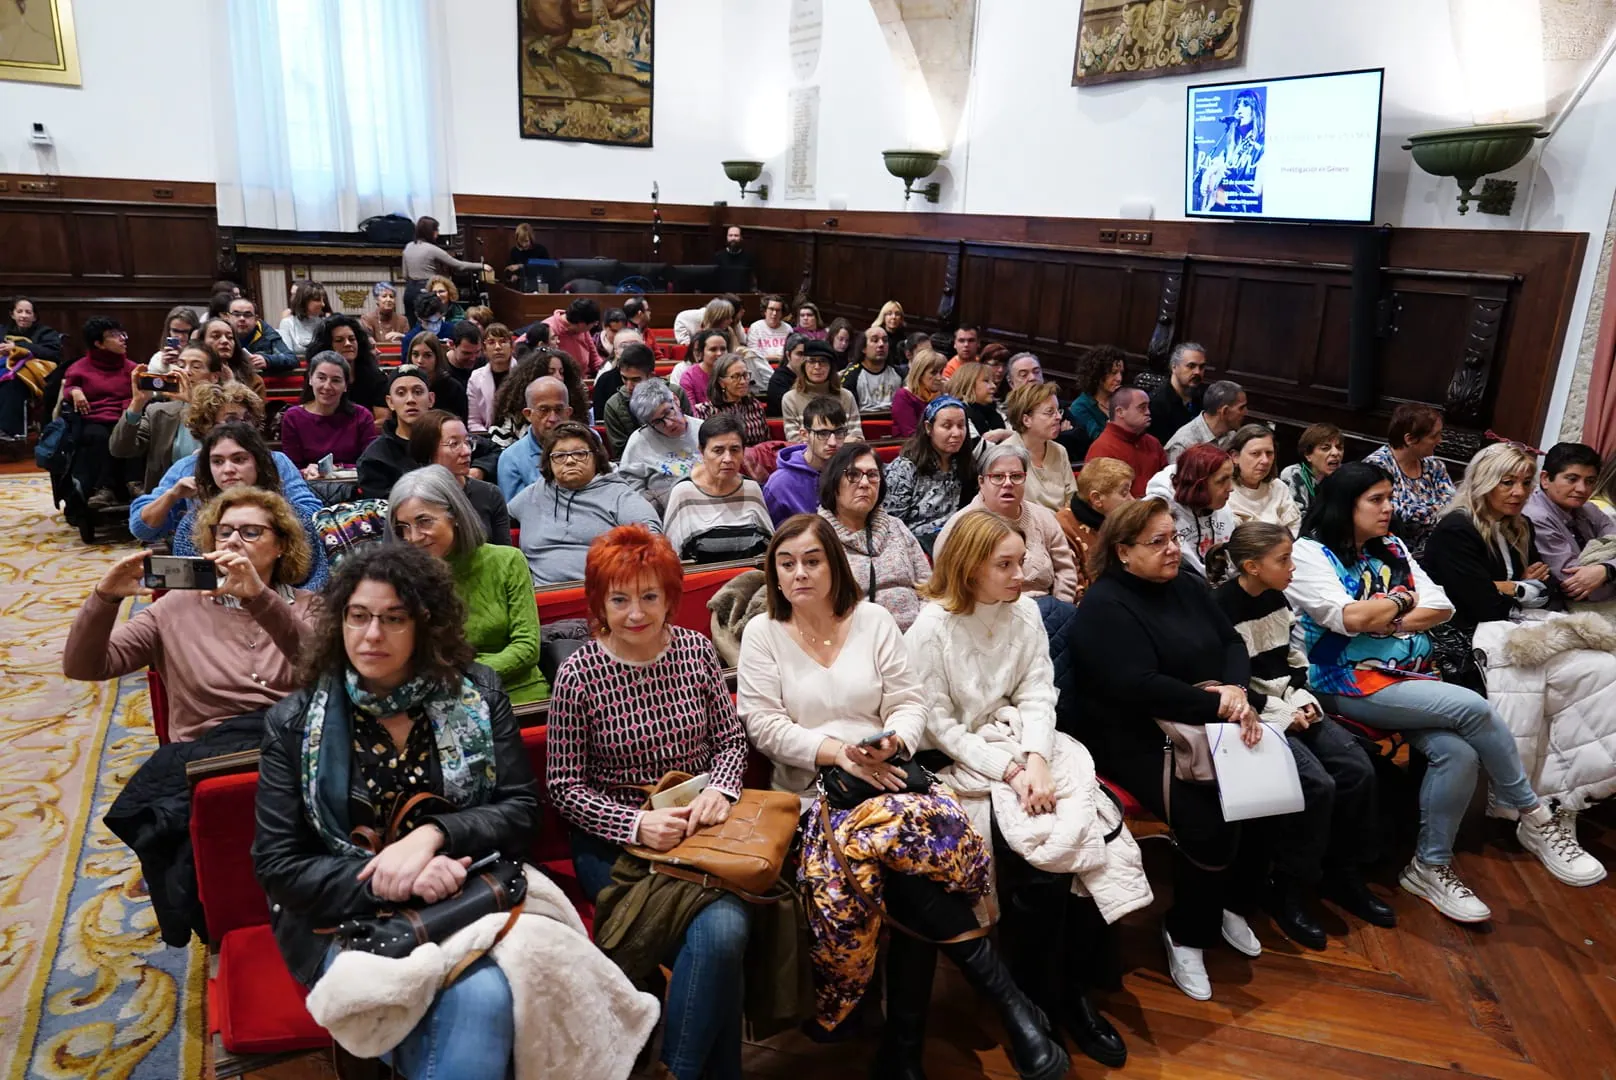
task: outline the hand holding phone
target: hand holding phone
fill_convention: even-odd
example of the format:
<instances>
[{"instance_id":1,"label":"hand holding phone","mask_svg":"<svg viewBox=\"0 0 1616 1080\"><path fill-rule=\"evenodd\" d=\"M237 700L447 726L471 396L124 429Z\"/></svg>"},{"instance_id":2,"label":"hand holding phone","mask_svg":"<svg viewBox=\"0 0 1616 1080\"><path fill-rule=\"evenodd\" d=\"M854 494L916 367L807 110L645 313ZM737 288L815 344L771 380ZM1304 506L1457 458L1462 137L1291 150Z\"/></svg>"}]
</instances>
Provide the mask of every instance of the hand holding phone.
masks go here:
<instances>
[{"instance_id":1,"label":"hand holding phone","mask_svg":"<svg viewBox=\"0 0 1616 1080\"><path fill-rule=\"evenodd\" d=\"M216 568L208 559L199 556L145 555L144 560L144 586L149 589L213 590L218 588Z\"/></svg>"},{"instance_id":2,"label":"hand holding phone","mask_svg":"<svg viewBox=\"0 0 1616 1080\"><path fill-rule=\"evenodd\" d=\"M895 737L897 733L892 729L889 729L870 735L859 741L857 745L861 747L877 747L886 739Z\"/></svg>"}]
</instances>

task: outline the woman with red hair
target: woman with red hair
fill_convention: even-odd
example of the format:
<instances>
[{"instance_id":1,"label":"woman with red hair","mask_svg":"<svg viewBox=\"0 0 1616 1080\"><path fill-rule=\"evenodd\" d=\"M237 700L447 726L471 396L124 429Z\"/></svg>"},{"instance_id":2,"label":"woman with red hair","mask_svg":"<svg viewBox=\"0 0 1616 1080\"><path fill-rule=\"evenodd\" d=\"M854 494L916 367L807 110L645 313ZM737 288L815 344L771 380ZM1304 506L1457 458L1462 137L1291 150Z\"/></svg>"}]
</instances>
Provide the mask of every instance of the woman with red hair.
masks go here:
<instances>
[{"instance_id":1,"label":"woman with red hair","mask_svg":"<svg viewBox=\"0 0 1616 1080\"><path fill-rule=\"evenodd\" d=\"M574 864L580 885L593 900L613 882L612 869L627 844L668 851L699 828L724 822L741 790L748 743L723 676L722 665L708 637L670 622L682 594L683 568L669 541L641 525L624 525L603 534L588 549L584 581L593 638L564 662L555 679L549 714L547 780L550 799L570 824ZM671 972L661 1061L677 1080L741 1077L741 990L750 919L749 906L731 893L720 891L688 921ZM687 806L643 811L644 789L672 770L710 777L707 786Z\"/></svg>"},{"instance_id":2,"label":"woman with red hair","mask_svg":"<svg viewBox=\"0 0 1616 1080\"><path fill-rule=\"evenodd\" d=\"M1182 567L1204 578L1206 554L1214 547L1227 542L1238 522L1227 506L1234 484L1234 464L1228 453L1213 444L1199 444L1184 451L1176 462L1152 477L1146 487L1146 498L1159 497L1167 502L1174 518L1182 559Z\"/></svg>"}]
</instances>

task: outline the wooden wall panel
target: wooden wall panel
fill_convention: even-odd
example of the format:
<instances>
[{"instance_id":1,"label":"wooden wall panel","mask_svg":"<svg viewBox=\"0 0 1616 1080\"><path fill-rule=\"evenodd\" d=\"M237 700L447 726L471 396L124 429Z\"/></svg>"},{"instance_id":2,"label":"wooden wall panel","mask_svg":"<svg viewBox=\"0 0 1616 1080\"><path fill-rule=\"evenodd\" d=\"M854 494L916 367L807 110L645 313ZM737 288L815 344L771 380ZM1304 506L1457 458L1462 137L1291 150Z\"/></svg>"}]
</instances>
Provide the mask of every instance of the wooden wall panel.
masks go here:
<instances>
[{"instance_id":1,"label":"wooden wall panel","mask_svg":"<svg viewBox=\"0 0 1616 1080\"><path fill-rule=\"evenodd\" d=\"M204 289L216 278L215 255L218 239L215 224L204 218L167 212L130 212L124 214L126 234L125 247L129 259L128 272L132 277L194 282Z\"/></svg>"},{"instance_id":2,"label":"wooden wall panel","mask_svg":"<svg viewBox=\"0 0 1616 1080\"><path fill-rule=\"evenodd\" d=\"M0 206L0 280L12 288L26 288L45 279L65 279L73 274L73 266L67 213L55 208L49 210Z\"/></svg>"}]
</instances>

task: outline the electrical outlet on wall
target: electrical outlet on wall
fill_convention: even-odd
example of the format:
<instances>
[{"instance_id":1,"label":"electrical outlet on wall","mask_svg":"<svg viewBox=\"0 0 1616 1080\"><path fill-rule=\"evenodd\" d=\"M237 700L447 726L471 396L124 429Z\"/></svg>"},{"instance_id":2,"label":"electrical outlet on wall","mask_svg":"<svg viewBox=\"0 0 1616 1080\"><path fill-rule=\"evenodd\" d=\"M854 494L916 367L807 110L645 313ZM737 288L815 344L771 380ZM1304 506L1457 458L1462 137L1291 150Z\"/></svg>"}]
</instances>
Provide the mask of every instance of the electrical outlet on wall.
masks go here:
<instances>
[{"instance_id":1,"label":"electrical outlet on wall","mask_svg":"<svg viewBox=\"0 0 1616 1080\"><path fill-rule=\"evenodd\" d=\"M1098 235L1100 243L1116 243L1118 238L1118 232L1114 229L1100 229Z\"/></svg>"},{"instance_id":2,"label":"electrical outlet on wall","mask_svg":"<svg viewBox=\"0 0 1616 1080\"><path fill-rule=\"evenodd\" d=\"M1152 232L1142 230L1119 230L1118 235L1118 243L1126 245L1149 246L1152 241Z\"/></svg>"}]
</instances>

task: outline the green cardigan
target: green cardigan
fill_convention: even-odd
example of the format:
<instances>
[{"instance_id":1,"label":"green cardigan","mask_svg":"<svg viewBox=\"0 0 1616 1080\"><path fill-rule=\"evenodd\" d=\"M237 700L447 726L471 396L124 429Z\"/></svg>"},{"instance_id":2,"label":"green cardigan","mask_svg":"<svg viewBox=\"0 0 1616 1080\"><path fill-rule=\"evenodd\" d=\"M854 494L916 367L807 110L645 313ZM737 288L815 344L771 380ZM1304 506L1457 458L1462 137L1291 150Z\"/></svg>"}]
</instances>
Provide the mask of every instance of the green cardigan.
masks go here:
<instances>
[{"instance_id":1,"label":"green cardigan","mask_svg":"<svg viewBox=\"0 0 1616 1080\"><path fill-rule=\"evenodd\" d=\"M449 559L458 592L467 607L466 637L477 651L476 660L492 669L500 678L514 706L548 698L549 686L539 668L540 630L536 601L530 568L521 551L514 547L484 543L470 556Z\"/></svg>"}]
</instances>

